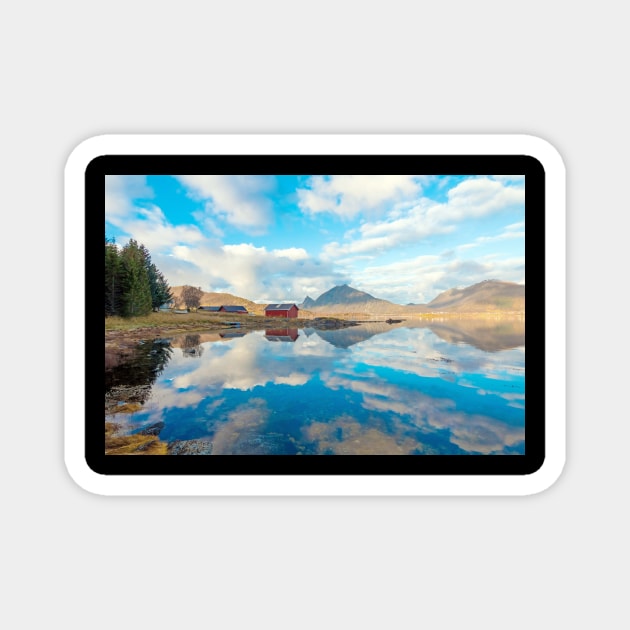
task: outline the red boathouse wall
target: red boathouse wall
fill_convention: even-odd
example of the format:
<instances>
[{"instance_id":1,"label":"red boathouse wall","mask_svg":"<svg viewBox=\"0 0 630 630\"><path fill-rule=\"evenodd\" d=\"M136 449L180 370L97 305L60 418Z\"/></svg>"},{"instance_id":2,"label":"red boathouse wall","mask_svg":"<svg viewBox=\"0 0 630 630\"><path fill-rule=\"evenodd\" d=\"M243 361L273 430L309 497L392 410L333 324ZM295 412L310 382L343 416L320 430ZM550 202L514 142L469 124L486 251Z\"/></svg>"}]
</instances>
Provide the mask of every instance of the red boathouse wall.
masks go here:
<instances>
[{"instance_id":1,"label":"red boathouse wall","mask_svg":"<svg viewBox=\"0 0 630 630\"><path fill-rule=\"evenodd\" d=\"M298 309L294 304L290 309L286 310L265 310L265 315L269 317L297 318L298 314Z\"/></svg>"}]
</instances>

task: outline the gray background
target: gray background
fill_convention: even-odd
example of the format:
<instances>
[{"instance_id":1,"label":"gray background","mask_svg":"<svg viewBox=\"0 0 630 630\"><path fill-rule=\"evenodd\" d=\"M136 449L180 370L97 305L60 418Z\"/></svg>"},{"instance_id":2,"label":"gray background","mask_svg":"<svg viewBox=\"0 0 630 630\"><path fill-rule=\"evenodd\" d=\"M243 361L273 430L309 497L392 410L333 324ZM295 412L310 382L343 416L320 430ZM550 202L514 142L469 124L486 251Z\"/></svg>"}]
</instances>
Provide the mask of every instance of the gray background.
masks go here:
<instances>
[{"instance_id":1,"label":"gray background","mask_svg":"<svg viewBox=\"0 0 630 630\"><path fill-rule=\"evenodd\" d=\"M1 556L3 616L9 628L213 627L217 628L484 627L626 627L628 547L626 365L628 162L627 32L620 3L575 4L544 2L409 3L277 2L78 3L61 0L4 5L0 11L2 208L3 330L4 343ZM563 155L568 171L568 461L562 478L546 492L527 498L104 498L85 493L70 480L63 465L62 333L63 169L66 157L81 140L100 133L261 132L529 133L548 139Z\"/></svg>"}]
</instances>

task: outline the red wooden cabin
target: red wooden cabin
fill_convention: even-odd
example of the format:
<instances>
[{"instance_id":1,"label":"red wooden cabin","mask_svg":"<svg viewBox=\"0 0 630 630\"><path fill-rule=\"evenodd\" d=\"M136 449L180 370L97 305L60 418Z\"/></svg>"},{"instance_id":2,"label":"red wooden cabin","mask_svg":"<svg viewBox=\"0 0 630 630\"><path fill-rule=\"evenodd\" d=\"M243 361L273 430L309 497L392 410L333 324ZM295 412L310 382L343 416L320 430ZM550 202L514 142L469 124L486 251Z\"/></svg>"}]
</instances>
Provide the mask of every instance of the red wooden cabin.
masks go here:
<instances>
[{"instance_id":1,"label":"red wooden cabin","mask_svg":"<svg viewBox=\"0 0 630 630\"><path fill-rule=\"evenodd\" d=\"M265 316L270 317L297 318L299 309L296 304L287 304L283 303L281 304L270 304L265 307Z\"/></svg>"}]
</instances>

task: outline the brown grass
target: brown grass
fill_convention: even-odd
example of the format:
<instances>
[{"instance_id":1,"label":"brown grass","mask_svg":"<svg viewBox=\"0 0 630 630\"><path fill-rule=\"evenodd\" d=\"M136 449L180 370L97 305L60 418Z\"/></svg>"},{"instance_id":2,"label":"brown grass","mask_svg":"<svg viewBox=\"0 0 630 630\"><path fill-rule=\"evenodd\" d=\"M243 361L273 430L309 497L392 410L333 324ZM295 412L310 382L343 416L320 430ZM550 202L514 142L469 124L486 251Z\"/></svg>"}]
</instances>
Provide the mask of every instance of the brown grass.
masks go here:
<instances>
[{"instance_id":1,"label":"brown grass","mask_svg":"<svg viewBox=\"0 0 630 630\"><path fill-rule=\"evenodd\" d=\"M303 317L290 319L275 317L271 318L260 315L243 315L231 313L220 314L199 311L182 314L177 314L170 312L150 313L144 316L130 318L114 317L105 317L105 332L145 332L150 333L156 330L172 333L222 329L228 327L227 322L239 321L244 328L259 328L267 326L285 326L298 327L308 323L311 319Z\"/></svg>"},{"instance_id":2,"label":"brown grass","mask_svg":"<svg viewBox=\"0 0 630 630\"><path fill-rule=\"evenodd\" d=\"M167 455L167 443L160 440L157 436L136 434L132 435L118 435L119 425L113 423L105 422L105 455L112 455L126 454L131 455Z\"/></svg>"},{"instance_id":3,"label":"brown grass","mask_svg":"<svg viewBox=\"0 0 630 630\"><path fill-rule=\"evenodd\" d=\"M126 404L116 406L114 410L117 413L127 413L131 414L134 413L142 408L142 404L138 402L133 402L129 403L124 403Z\"/></svg>"},{"instance_id":4,"label":"brown grass","mask_svg":"<svg viewBox=\"0 0 630 630\"><path fill-rule=\"evenodd\" d=\"M187 327L191 325L208 326L220 324L225 321L229 321L231 319L221 318L211 313L201 311L183 314L177 314L170 312L152 312L144 316L129 318L124 318L116 316L105 318L105 331L122 330L132 330L140 328L167 327L177 328L183 325Z\"/></svg>"}]
</instances>

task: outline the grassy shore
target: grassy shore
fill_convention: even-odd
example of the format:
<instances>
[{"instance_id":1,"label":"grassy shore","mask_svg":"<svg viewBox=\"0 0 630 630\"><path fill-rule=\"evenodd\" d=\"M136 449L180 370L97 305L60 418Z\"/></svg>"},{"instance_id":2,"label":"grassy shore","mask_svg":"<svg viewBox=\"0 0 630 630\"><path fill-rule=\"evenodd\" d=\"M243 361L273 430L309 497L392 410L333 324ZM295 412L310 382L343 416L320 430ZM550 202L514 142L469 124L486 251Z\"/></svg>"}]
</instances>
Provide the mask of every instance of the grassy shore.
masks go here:
<instances>
[{"instance_id":1,"label":"grassy shore","mask_svg":"<svg viewBox=\"0 0 630 630\"><path fill-rule=\"evenodd\" d=\"M183 314L177 314L170 312L152 312L144 316L125 318L115 316L105 318L105 331L123 330L127 331L142 328L165 327L178 327L183 325L187 328L192 325L207 326L224 325L225 321L236 321L235 319L223 317L219 317L213 314L201 312L194 312Z\"/></svg>"},{"instance_id":2,"label":"grassy shore","mask_svg":"<svg viewBox=\"0 0 630 630\"><path fill-rule=\"evenodd\" d=\"M300 327L314 323L312 318L296 318L290 319L257 315L247 315L228 313L221 315L201 311L199 312L180 313L166 312L152 312L145 316L129 318L113 317L105 318L105 332L124 331L143 331L156 329L166 331L175 332L179 331L186 332L193 330L212 330L229 328L232 322L238 322L241 327L249 329L279 327ZM330 317L325 319L346 319Z\"/></svg>"},{"instance_id":3,"label":"grassy shore","mask_svg":"<svg viewBox=\"0 0 630 630\"><path fill-rule=\"evenodd\" d=\"M131 318L111 317L105 318L105 342L106 350L129 349L139 341L168 337L186 333L219 331L232 328L231 323L238 322L242 330L259 330L264 329L316 327L329 329L334 328L344 328L355 324L348 319L339 317L330 317L314 319L296 318L290 319L274 317L273 318L257 315L241 315L230 313L224 315L202 312L194 312L179 314L171 312L152 312L145 316Z\"/></svg>"},{"instance_id":4,"label":"grassy shore","mask_svg":"<svg viewBox=\"0 0 630 630\"><path fill-rule=\"evenodd\" d=\"M250 328L263 327L299 327L311 324L315 318L332 320L361 321L384 321L389 318L408 320L423 319L505 319L524 318L524 312L513 312L495 310L479 312L436 312L375 315L363 313L331 313L330 316L321 314L291 319L229 313L222 315L201 311L178 314L171 312L152 312L144 316L130 318L114 317L105 318L105 331L129 331L144 329L162 328L166 330L181 330L185 332L195 328L201 330L227 327L229 322L237 321L244 327Z\"/></svg>"}]
</instances>

